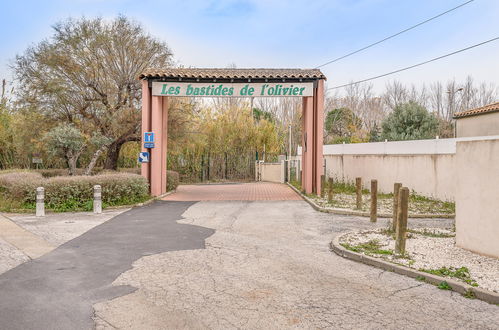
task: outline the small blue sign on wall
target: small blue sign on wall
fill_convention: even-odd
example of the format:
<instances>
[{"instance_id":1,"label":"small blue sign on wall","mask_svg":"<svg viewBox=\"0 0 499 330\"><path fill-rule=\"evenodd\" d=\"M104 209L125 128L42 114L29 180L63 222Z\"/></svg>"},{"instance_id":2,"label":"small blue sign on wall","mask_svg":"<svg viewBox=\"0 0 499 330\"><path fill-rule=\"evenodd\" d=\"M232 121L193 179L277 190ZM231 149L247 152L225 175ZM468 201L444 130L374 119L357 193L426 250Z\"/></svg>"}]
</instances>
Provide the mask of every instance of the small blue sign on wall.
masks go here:
<instances>
[{"instance_id":1,"label":"small blue sign on wall","mask_svg":"<svg viewBox=\"0 0 499 330\"><path fill-rule=\"evenodd\" d=\"M154 133L152 132L144 132L144 143L149 142L154 142Z\"/></svg>"},{"instance_id":2,"label":"small blue sign on wall","mask_svg":"<svg viewBox=\"0 0 499 330\"><path fill-rule=\"evenodd\" d=\"M151 142L145 142L144 144L144 148L148 149L155 148L155 143Z\"/></svg>"},{"instance_id":3,"label":"small blue sign on wall","mask_svg":"<svg viewBox=\"0 0 499 330\"><path fill-rule=\"evenodd\" d=\"M150 159L150 155L149 152L140 152L139 155L138 161L141 163L149 163Z\"/></svg>"}]
</instances>

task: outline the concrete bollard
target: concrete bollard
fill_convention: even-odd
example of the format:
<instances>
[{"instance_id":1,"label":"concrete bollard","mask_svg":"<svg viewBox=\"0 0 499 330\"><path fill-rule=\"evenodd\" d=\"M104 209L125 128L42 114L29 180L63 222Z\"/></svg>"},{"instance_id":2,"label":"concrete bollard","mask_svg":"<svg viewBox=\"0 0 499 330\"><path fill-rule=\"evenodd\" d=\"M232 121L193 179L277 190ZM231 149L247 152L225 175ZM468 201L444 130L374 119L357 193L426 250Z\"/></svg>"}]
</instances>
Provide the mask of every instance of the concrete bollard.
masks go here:
<instances>
[{"instance_id":1,"label":"concrete bollard","mask_svg":"<svg viewBox=\"0 0 499 330\"><path fill-rule=\"evenodd\" d=\"M45 212L44 197L45 197L44 188L42 187L38 187L36 190L36 215L37 217L41 217L45 216Z\"/></svg>"},{"instance_id":2,"label":"concrete bollard","mask_svg":"<svg viewBox=\"0 0 499 330\"><path fill-rule=\"evenodd\" d=\"M333 178L329 178L328 181L328 201L331 205L332 204L333 198Z\"/></svg>"},{"instance_id":3,"label":"concrete bollard","mask_svg":"<svg viewBox=\"0 0 499 330\"><path fill-rule=\"evenodd\" d=\"M397 222L398 212L399 192L402 185L401 183L394 183L393 202L393 214L392 219L391 230L396 233Z\"/></svg>"},{"instance_id":4,"label":"concrete bollard","mask_svg":"<svg viewBox=\"0 0 499 330\"><path fill-rule=\"evenodd\" d=\"M94 196L93 207L93 211L95 214L99 214L102 213L102 199L101 186L99 185L95 185L93 189L94 189Z\"/></svg>"},{"instance_id":5,"label":"concrete bollard","mask_svg":"<svg viewBox=\"0 0 499 330\"><path fill-rule=\"evenodd\" d=\"M399 192L399 210L397 218L396 238L395 245L395 252L398 254L405 254L406 236L407 228L408 212L409 190L407 187L402 187Z\"/></svg>"},{"instance_id":6,"label":"concrete bollard","mask_svg":"<svg viewBox=\"0 0 499 330\"><path fill-rule=\"evenodd\" d=\"M361 209L362 207L362 179L361 177L357 177L356 180L356 207L357 209Z\"/></svg>"},{"instance_id":7,"label":"concrete bollard","mask_svg":"<svg viewBox=\"0 0 499 330\"><path fill-rule=\"evenodd\" d=\"M372 181L371 179L371 192L370 190L371 197L370 216L370 221L372 222L376 222L377 220L377 180L373 179Z\"/></svg>"}]
</instances>

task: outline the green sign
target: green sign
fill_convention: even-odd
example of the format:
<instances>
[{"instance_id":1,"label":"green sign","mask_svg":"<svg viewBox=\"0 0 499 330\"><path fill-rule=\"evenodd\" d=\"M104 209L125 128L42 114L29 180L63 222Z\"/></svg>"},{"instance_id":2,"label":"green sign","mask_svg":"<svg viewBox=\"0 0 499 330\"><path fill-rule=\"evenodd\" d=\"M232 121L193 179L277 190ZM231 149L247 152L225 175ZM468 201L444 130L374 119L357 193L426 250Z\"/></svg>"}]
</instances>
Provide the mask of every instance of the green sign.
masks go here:
<instances>
[{"instance_id":1,"label":"green sign","mask_svg":"<svg viewBox=\"0 0 499 330\"><path fill-rule=\"evenodd\" d=\"M223 83L171 82L153 82L152 91L152 96L179 96L202 97L296 97L313 96L313 82L299 83Z\"/></svg>"}]
</instances>

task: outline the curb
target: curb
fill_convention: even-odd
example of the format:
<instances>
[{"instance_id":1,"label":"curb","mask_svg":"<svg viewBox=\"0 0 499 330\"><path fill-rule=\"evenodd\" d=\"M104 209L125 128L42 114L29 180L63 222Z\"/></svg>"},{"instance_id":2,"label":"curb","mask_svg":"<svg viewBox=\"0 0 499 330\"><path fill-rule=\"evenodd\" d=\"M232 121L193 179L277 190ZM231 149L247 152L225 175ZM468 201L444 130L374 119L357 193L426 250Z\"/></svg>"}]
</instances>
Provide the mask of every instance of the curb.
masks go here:
<instances>
[{"instance_id":1,"label":"curb","mask_svg":"<svg viewBox=\"0 0 499 330\"><path fill-rule=\"evenodd\" d=\"M344 215L360 216L365 217L370 217L370 213L368 212L352 210L347 209L331 208L325 208L318 205L312 200L306 196L295 187L287 182L286 184L290 187L304 199L308 203L316 210L320 212ZM455 218L455 214L409 214L409 218L446 218L451 219ZM391 218L394 216L391 214L384 213L377 214L377 218Z\"/></svg>"},{"instance_id":2,"label":"curb","mask_svg":"<svg viewBox=\"0 0 499 330\"><path fill-rule=\"evenodd\" d=\"M125 208L129 208L145 206L157 200L160 200L165 197L176 192L176 189L174 189L164 194L157 196L151 198L143 202L130 205L124 205L107 207L105 210L121 209Z\"/></svg>"},{"instance_id":3,"label":"curb","mask_svg":"<svg viewBox=\"0 0 499 330\"><path fill-rule=\"evenodd\" d=\"M463 283L457 281L452 279L446 278L436 275L423 272L403 266L395 264L376 258L348 250L343 247L339 244L339 239L350 232L336 236L330 244L330 249L338 255L345 258L372 266L416 279L423 278L425 282L438 286L443 281L447 282L451 288L451 290L459 293L463 295L472 292L475 298L492 304L499 304L499 294Z\"/></svg>"}]
</instances>

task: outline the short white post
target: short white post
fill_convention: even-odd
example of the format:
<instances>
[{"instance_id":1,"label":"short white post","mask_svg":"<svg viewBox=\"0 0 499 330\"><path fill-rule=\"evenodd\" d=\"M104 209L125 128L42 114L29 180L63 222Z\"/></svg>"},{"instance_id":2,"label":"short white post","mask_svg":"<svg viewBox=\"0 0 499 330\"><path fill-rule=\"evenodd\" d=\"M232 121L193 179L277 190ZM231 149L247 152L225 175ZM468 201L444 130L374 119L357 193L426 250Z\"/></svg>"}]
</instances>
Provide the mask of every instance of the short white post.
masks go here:
<instances>
[{"instance_id":1,"label":"short white post","mask_svg":"<svg viewBox=\"0 0 499 330\"><path fill-rule=\"evenodd\" d=\"M96 185L93 187L94 191L93 211L95 214L99 214L102 213L102 200L101 187L100 185Z\"/></svg>"},{"instance_id":2,"label":"short white post","mask_svg":"<svg viewBox=\"0 0 499 330\"><path fill-rule=\"evenodd\" d=\"M43 187L38 187L36 190L36 215L37 217L41 217L45 216L44 196L45 195Z\"/></svg>"}]
</instances>

